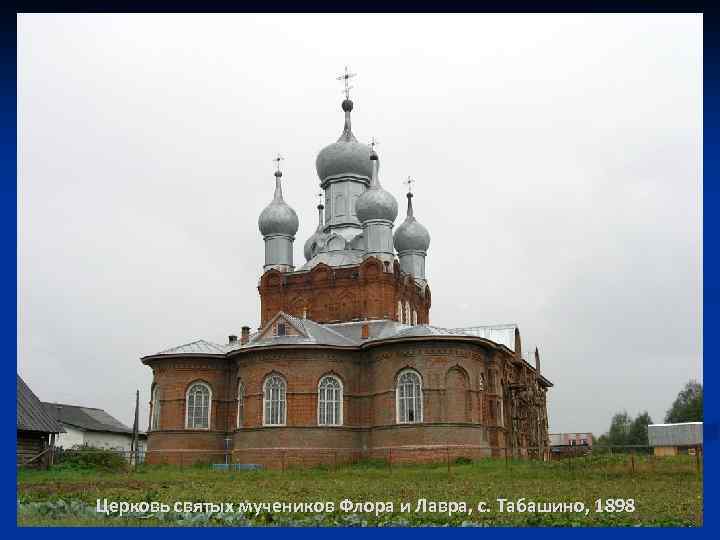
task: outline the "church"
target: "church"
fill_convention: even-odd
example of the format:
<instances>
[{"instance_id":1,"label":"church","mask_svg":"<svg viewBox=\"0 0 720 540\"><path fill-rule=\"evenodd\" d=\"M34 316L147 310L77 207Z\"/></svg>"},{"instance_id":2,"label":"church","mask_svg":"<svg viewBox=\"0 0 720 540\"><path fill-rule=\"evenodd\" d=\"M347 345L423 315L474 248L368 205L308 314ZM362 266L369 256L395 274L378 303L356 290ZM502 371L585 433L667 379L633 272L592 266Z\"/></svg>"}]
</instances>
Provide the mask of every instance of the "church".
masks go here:
<instances>
[{"instance_id":1,"label":"church","mask_svg":"<svg viewBox=\"0 0 720 540\"><path fill-rule=\"evenodd\" d=\"M294 264L294 243L299 224L297 214L284 198L279 155L272 200L259 214L258 225L265 247L265 260L258 286L261 306L257 331L246 326L222 344L199 340L140 358L152 371L147 459L148 463L245 463L272 467L330 465L366 459L382 459L397 463L508 455L546 458L548 450L547 390L554 385L541 374L539 351L523 352L519 328L513 324L446 328L430 325L431 291L425 272L430 243L430 232L421 224L421 203L415 208L409 179L405 218L398 226L398 200L380 182L380 160L374 144L360 143L352 132L349 72L338 77L345 82L344 125L339 139L318 152L315 166L324 196L318 206L318 227L304 244L304 265Z\"/></svg>"}]
</instances>

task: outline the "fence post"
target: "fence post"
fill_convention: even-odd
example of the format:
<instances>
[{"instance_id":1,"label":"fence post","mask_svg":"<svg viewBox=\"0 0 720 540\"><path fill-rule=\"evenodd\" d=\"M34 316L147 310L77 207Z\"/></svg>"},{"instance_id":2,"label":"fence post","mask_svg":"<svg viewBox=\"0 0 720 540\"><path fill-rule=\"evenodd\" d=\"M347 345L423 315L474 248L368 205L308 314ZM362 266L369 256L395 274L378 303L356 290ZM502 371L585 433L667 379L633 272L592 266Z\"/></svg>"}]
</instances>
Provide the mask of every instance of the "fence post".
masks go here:
<instances>
[{"instance_id":1,"label":"fence post","mask_svg":"<svg viewBox=\"0 0 720 540\"><path fill-rule=\"evenodd\" d=\"M700 448L701 448L699 445L695 447L695 452L696 470L699 475L701 471L701 469Z\"/></svg>"},{"instance_id":2,"label":"fence post","mask_svg":"<svg viewBox=\"0 0 720 540\"><path fill-rule=\"evenodd\" d=\"M635 473L635 451L634 447L631 451L631 469L632 473Z\"/></svg>"}]
</instances>

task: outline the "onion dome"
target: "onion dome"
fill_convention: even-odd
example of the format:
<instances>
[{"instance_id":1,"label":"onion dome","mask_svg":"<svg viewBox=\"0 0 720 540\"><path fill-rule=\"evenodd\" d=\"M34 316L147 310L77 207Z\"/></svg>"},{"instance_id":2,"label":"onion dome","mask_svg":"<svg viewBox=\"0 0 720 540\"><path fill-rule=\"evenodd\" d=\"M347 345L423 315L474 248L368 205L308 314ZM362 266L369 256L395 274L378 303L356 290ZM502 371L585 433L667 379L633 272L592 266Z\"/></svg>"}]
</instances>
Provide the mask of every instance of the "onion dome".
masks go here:
<instances>
[{"instance_id":1,"label":"onion dome","mask_svg":"<svg viewBox=\"0 0 720 540\"><path fill-rule=\"evenodd\" d=\"M321 202L317 207L318 211L319 219L318 227L311 237L309 237L304 246L304 255L307 261L308 261L316 254L318 249L322 247L326 235L323 231L324 226L323 221L323 214L324 206Z\"/></svg>"},{"instance_id":2,"label":"onion dome","mask_svg":"<svg viewBox=\"0 0 720 540\"><path fill-rule=\"evenodd\" d=\"M394 244L395 248L398 252L409 251L418 251L425 252L429 249L430 237L428 230L420 223L415 218L413 214L412 200L413 194L409 191L407 194L408 202L407 215L405 220L396 230L394 236Z\"/></svg>"},{"instance_id":3,"label":"onion dome","mask_svg":"<svg viewBox=\"0 0 720 540\"><path fill-rule=\"evenodd\" d=\"M284 201L282 193L281 180L282 172L278 170L274 172L276 179L276 186L273 200L261 213L258 220L258 224L260 231L263 236L276 235L283 235L294 236L298 229L299 224L296 212Z\"/></svg>"},{"instance_id":4,"label":"onion dome","mask_svg":"<svg viewBox=\"0 0 720 540\"><path fill-rule=\"evenodd\" d=\"M372 164L372 178L370 186L356 201L356 215L361 222L377 219L387 220L393 222L397 216L398 212L398 207L397 202L393 195L382 188L378 177L379 161L377 153L373 150L371 150L369 162Z\"/></svg>"},{"instance_id":5,"label":"onion dome","mask_svg":"<svg viewBox=\"0 0 720 540\"><path fill-rule=\"evenodd\" d=\"M351 119L350 114L353 108L353 102L346 98L342 103L342 108L345 114L345 123L343 132L338 141L327 146L321 150L316 159L316 169L321 182L329 177L347 175L370 178L372 171L371 165L368 161L367 157L371 150L369 146L358 142L351 130Z\"/></svg>"}]
</instances>

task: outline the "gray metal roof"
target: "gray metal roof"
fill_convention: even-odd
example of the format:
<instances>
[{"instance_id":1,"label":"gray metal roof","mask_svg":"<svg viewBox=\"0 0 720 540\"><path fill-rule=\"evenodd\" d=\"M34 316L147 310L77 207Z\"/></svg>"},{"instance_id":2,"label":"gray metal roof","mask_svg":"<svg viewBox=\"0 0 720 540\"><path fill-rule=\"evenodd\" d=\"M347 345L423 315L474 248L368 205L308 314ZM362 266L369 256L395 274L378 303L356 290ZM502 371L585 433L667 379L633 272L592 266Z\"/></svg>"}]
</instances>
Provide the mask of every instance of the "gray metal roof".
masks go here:
<instances>
[{"instance_id":1,"label":"gray metal roof","mask_svg":"<svg viewBox=\"0 0 720 540\"><path fill-rule=\"evenodd\" d=\"M308 319L303 319L281 312L277 316L284 317L299 330L300 335L275 336L267 333L263 334L259 331L252 334L246 345L239 342L221 345L204 340L199 340L162 351L155 355L186 354L210 354L223 355L233 350L280 345L307 345L312 344L332 346L357 346L372 341L396 338L415 337L481 337L514 350L514 332L517 326L513 324L469 327L465 328L446 328L429 325L406 325L393 320L371 320L321 324ZM362 339L362 326L368 324L368 338Z\"/></svg>"},{"instance_id":2,"label":"gray metal roof","mask_svg":"<svg viewBox=\"0 0 720 540\"><path fill-rule=\"evenodd\" d=\"M648 425L648 433L649 445L653 447L664 446L694 446L703 444L703 422L688 422L686 423L664 424L652 424Z\"/></svg>"},{"instance_id":3,"label":"gray metal roof","mask_svg":"<svg viewBox=\"0 0 720 540\"><path fill-rule=\"evenodd\" d=\"M363 257L363 252L356 250L340 250L323 252L317 254L296 271L307 271L322 263L332 267L352 266L356 266L362 263Z\"/></svg>"},{"instance_id":4,"label":"gray metal roof","mask_svg":"<svg viewBox=\"0 0 720 540\"><path fill-rule=\"evenodd\" d=\"M226 347L204 340L197 340L192 342L167 349L156 354L160 355L181 354L224 354L226 351Z\"/></svg>"},{"instance_id":5,"label":"gray metal roof","mask_svg":"<svg viewBox=\"0 0 720 540\"><path fill-rule=\"evenodd\" d=\"M132 433L132 429L128 427L102 409L73 405L44 402L42 404L47 413L63 424L72 426L88 431L122 433Z\"/></svg>"},{"instance_id":6,"label":"gray metal roof","mask_svg":"<svg viewBox=\"0 0 720 540\"><path fill-rule=\"evenodd\" d=\"M463 333L487 339L494 342L505 346L514 352L515 348L515 332L519 327L515 324L498 324L494 325L485 325L452 329Z\"/></svg>"},{"instance_id":7,"label":"gray metal roof","mask_svg":"<svg viewBox=\"0 0 720 540\"><path fill-rule=\"evenodd\" d=\"M336 331L329 325L323 325L307 319L302 319L280 312L279 316L284 318L294 326L299 331L301 335L293 335L277 336L267 333L263 335L259 333L240 348L247 348L278 345L313 344L336 346L356 346L358 343Z\"/></svg>"},{"instance_id":8,"label":"gray metal roof","mask_svg":"<svg viewBox=\"0 0 720 540\"><path fill-rule=\"evenodd\" d=\"M48 433L61 433L65 431L52 415L48 414L39 398L33 393L19 375L17 375L17 430L32 431Z\"/></svg>"}]
</instances>

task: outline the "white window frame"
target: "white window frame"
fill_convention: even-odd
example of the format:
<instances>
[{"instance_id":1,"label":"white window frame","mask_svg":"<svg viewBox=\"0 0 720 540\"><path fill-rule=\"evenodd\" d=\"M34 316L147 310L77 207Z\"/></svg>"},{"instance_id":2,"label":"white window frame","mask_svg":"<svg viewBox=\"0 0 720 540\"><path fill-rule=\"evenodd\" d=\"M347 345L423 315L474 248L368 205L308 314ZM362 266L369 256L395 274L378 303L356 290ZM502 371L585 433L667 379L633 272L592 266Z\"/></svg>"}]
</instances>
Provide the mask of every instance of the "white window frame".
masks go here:
<instances>
[{"instance_id":1,"label":"white window frame","mask_svg":"<svg viewBox=\"0 0 720 540\"><path fill-rule=\"evenodd\" d=\"M203 381L195 381L188 386L185 397L185 430L210 430L212 419L212 403L213 395L211 386ZM207 426L205 427L189 426L189 415L190 407L189 398L191 391L195 386L201 386L207 389L208 393L207 418Z\"/></svg>"},{"instance_id":2,"label":"white window frame","mask_svg":"<svg viewBox=\"0 0 720 540\"><path fill-rule=\"evenodd\" d=\"M151 409L151 415L150 430L153 431L159 430L160 426L160 416L161 406L159 396L159 392L160 388L159 385L155 384L152 390Z\"/></svg>"},{"instance_id":3,"label":"white window frame","mask_svg":"<svg viewBox=\"0 0 720 540\"><path fill-rule=\"evenodd\" d=\"M396 381L395 395L396 409L396 422L399 424L416 424L423 423L424 406L423 399L423 379L419 372L413 369L405 369L398 374ZM418 396L413 396L412 398L404 397L401 399L406 400L412 399L416 404L419 403L419 413L413 421L401 418L401 403L400 390L402 378L408 374L412 374L416 376L419 384Z\"/></svg>"},{"instance_id":4,"label":"white window frame","mask_svg":"<svg viewBox=\"0 0 720 540\"><path fill-rule=\"evenodd\" d=\"M417 319L417 312L418 311L414 310L412 312L412 325L416 325L418 324Z\"/></svg>"},{"instance_id":5,"label":"white window frame","mask_svg":"<svg viewBox=\"0 0 720 540\"><path fill-rule=\"evenodd\" d=\"M410 303L407 299L405 302L405 315L404 313L405 324L410 325L411 325L411 312Z\"/></svg>"},{"instance_id":6,"label":"white window frame","mask_svg":"<svg viewBox=\"0 0 720 540\"><path fill-rule=\"evenodd\" d=\"M243 423L242 419L244 410L244 400L245 388L243 383L241 379L238 379L237 392L237 398L238 402L237 407L236 429L239 429L243 427Z\"/></svg>"},{"instance_id":7,"label":"white window frame","mask_svg":"<svg viewBox=\"0 0 720 540\"><path fill-rule=\"evenodd\" d=\"M273 373L266 377L263 383L263 426L285 426L287 419L287 382L285 378L277 373ZM267 389L269 382L276 379L282 382L281 398L277 400L281 407L282 417L278 423L270 423L267 418L268 414L268 404ZM272 408L272 401L270 407ZM272 417L272 410L270 412Z\"/></svg>"},{"instance_id":8,"label":"white window frame","mask_svg":"<svg viewBox=\"0 0 720 540\"><path fill-rule=\"evenodd\" d=\"M343 426L343 416L344 386L342 380L338 377L331 374L322 376L318 383L318 389L317 422L319 426ZM338 410L338 416L337 421L332 423L325 421L321 423L321 412L323 404L329 403L327 399L323 401L322 396L322 388L323 382L328 379L331 379L337 382L339 386L338 388L339 396L337 401L339 405ZM332 401L333 404L336 401Z\"/></svg>"},{"instance_id":9,"label":"white window frame","mask_svg":"<svg viewBox=\"0 0 720 540\"><path fill-rule=\"evenodd\" d=\"M401 300L398 300L398 304L397 309L398 313L397 318L398 322L403 323L403 305Z\"/></svg>"}]
</instances>

